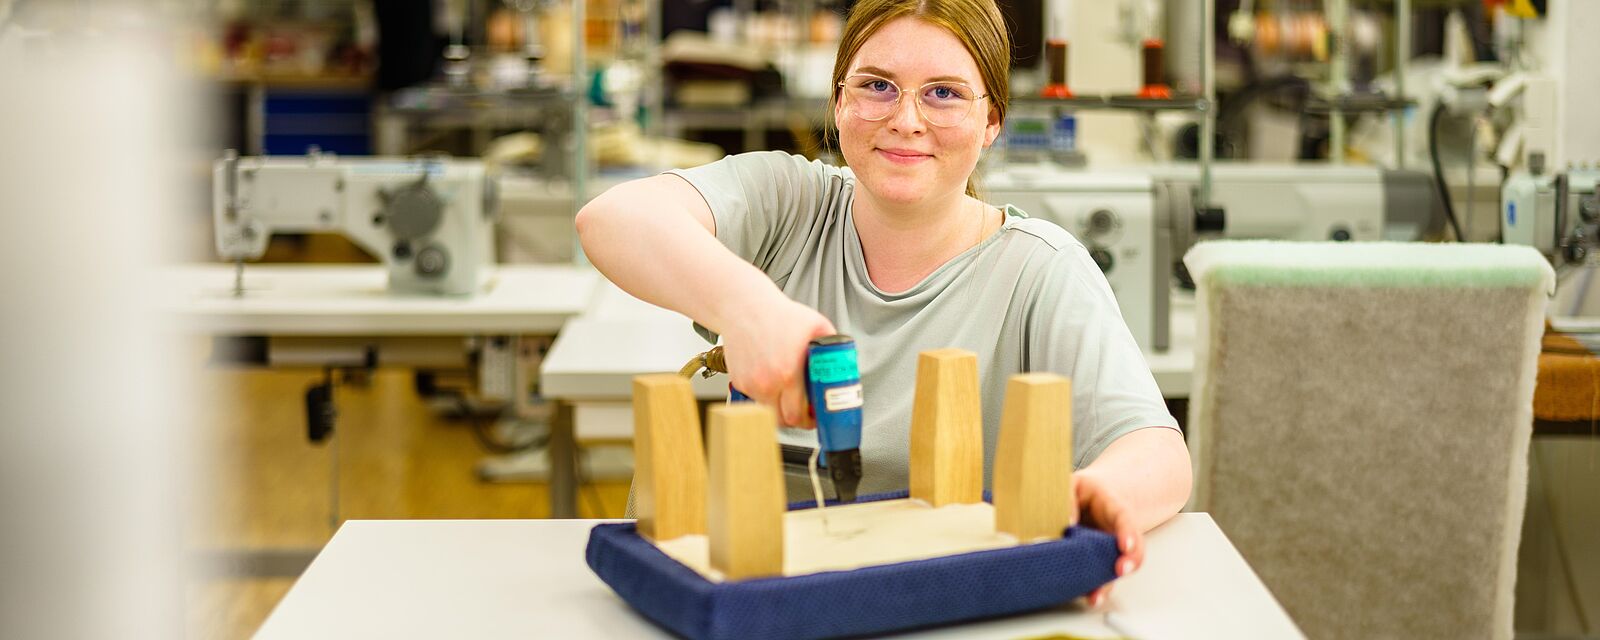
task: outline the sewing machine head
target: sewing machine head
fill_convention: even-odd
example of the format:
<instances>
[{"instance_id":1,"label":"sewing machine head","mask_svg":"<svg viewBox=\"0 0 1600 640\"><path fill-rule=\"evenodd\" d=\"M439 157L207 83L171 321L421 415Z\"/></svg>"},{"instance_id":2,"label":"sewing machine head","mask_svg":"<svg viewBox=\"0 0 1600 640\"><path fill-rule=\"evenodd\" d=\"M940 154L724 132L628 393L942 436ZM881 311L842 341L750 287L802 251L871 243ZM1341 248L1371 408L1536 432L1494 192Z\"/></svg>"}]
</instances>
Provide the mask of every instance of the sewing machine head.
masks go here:
<instances>
[{"instance_id":1,"label":"sewing machine head","mask_svg":"<svg viewBox=\"0 0 1600 640\"><path fill-rule=\"evenodd\" d=\"M1594 252L1600 240L1600 168L1581 167L1553 173L1520 171L1508 176L1503 186L1500 222L1504 243L1532 246L1542 253L1556 266L1591 264L1596 258Z\"/></svg>"},{"instance_id":2,"label":"sewing machine head","mask_svg":"<svg viewBox=\"0 0 1600 640\"><path fill-rule=\"evenodd\" d=\"M387 265L391 292L466 295L479 291L494 260L492 238L495 197L494 184L480 161L442 158L339 158L314 152L302 157L239 157L231 151L214 165L213 206L216 247L223 260L240 261L258 259L265 253L270 236L281 233L341 233Z\"/></svg>"}]
</instances>

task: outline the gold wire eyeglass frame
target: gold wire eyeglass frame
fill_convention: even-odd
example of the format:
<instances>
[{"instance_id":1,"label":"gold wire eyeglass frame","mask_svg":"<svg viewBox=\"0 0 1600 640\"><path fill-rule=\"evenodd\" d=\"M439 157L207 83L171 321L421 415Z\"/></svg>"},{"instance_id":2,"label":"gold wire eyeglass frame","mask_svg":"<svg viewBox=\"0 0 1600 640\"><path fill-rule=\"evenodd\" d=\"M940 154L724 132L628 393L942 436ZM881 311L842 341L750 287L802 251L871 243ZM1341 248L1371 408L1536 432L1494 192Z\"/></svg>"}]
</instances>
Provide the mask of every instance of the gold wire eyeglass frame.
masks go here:
<instances>
[{"instance_id":1,"label":"gold wire eyeglass frame","mask_svg":"<svg viewBox=\"0 0 1600 640\"><path fill-rule=\"evenodd\" d=\"M876 118L869 118L861 114L859 109L849 109L854 116L865 121L876 122L884 120L898 112L902 99L906 94L897 83L892 80L871 74L853 74L836 85L851 102L858 100L850 94L849 86L852 79L867 79L886 82L896 90L895 99L889 105L884 115ZM976 102L989 98L993 93L963 99L967 105L961 116L952 122L946 123L937 122L924 110L923 101L919 99L914 101L918 115L931 125L943 128L958 126L970 117ZM953 85L962 87L975 93L971 86L964 83L947 81L932 81L919 86L915 95L921 96L930 86L941 85Z\"/></svg>"}]
</instances>

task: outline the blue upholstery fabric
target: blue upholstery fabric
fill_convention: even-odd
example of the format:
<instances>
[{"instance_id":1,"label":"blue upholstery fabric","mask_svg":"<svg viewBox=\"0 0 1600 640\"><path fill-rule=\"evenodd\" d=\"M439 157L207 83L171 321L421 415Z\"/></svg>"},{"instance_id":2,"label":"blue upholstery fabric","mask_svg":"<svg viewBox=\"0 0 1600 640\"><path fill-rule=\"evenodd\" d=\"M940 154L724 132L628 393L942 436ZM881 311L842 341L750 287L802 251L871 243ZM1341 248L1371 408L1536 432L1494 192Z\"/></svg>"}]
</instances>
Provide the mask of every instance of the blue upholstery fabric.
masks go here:
<instances>
[{"instance_id":1,"label":"blue upholstery fabric","mask_svg":"<svg viewBox=\"0 0 1600 640\"><path fill-rule=\"evenodd\" d=\"M1118 551L1112 535L1075 525L1059 540L851 570L720 583L713 583L669 557L637 533L634 523L597 525L591 533L585 557L592 570L631 606L662 627L693 640L827 638L881 633L1024 612L1059 605L1112 580ZM857 502L904 498L905 492L864 497Z\"/></svg>"}]
</instances>

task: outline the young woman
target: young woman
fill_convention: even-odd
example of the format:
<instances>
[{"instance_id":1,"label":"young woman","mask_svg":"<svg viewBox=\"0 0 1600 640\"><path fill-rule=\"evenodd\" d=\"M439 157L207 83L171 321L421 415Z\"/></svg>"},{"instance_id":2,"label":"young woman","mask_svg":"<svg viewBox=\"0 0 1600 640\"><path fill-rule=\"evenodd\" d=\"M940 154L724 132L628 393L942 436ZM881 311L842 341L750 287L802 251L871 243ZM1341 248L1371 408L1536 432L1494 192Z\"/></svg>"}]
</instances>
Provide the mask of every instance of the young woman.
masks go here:
<instances>
[{"instance_id":1,"label":"young woman","mask_svg":"<svg viewBox=\"0 0 1600 640\"><path fill-rule=\"evenodd\" d=\"M779 152L749 153L620 185L585 206L576 222L589 259L613 282L641 299L683 313L724 342L732 383L755 400L776 406L785 425L804 426L802 370L808 340L838 332L857 341L865 396L862 494L908 486L909 429L918 351L955 346L978 353L986 446L985 478L991 478L1005 382L1018 372L1050 371L1072 378L1074 443L1076 491L1083 521L1116 534L1123 553L1117 574L1133 571L1142 560L1141 534L1171 517L1186 502L1192 481L1187 448L1101 274L1082 244L1059 226L978 200L971 180L980 155L1000 134L1008 97L1010 41L994 0L859 0L846 23L834 69L832 112L846 169ZM815 440L809 432L785 429L784 441ZM1103 589L1089 598L1096 605L1106 596Z\"/></svg>"}]
</instances>

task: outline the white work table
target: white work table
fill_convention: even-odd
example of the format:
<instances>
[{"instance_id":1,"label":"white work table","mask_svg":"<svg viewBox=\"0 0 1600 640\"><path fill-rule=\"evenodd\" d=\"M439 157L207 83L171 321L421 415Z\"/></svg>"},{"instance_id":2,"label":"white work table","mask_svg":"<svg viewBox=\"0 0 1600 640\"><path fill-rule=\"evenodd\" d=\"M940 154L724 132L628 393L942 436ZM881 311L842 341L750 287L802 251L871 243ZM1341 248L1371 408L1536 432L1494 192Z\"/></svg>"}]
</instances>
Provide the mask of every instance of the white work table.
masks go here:
<instances>
[{"instance_id":1,"label":"white work table","mask_svg":"<svg viewBox=\"0 0 1600 640\"><path fill-rule=\"evenodd\" d=\"M256 637L261 640L323 638L673 638L631 609L589 570L583 558L589 530L600 521L466 520L462 521L350 521L345 523L261 627ZM1117 582L1107 605L1095 611L1074 603L1043 612L915 632L902 637L967 639L1014 638L1063 633L1100 637L1129 635L1144 639L1181 638L1300 638L1301 633L1207 514L1182 514L1148 534L1146 563L1140 571ZM1116 618L1121 630L1107 626L1107 611Z\"/></svg>"},{"instance_id":2,"label":"white work table","mask_svg":"<svg viewBox=\"0 0 1600 640\"><path fill-rule=\"evenodd\" d=\"M541 368L542 392L549 397L578 402L591 401L627 402L631 398L633 377L641 374L676 372L695 356L712 347L693 328L692 321L685 316L650 304L633 297L608 281L601 280L584 312L566 325L546 356ZM727 377L705 378L697 377L692 380L698 397L705 399L724 398L727 393Z\"/></svg>"},{"instance_id":3,"label":"white work table","mask_svg":"<svg viewBox=\"0 0 1600 640\"><path fill-rule=\"evenodd\" d=\"M387 288L387 269L380 265L314 265L246 264L243 273L244 295L234 295L235 267L227 263L172 266L156 272L158 293L176 328L193 333L220 336L266 336L277 342L300 342L275 348L267 362L322 366L366 361L364 355L378 362L441 363L445 366L470 366L459 338L470 336L524 337L552 335L589 307L601 277L592 267L537 265L494 265L482 292L463 297L391 293ZM509 380L503 392L515 399L515 389L525 387L532 365L520 354L513 362L499 362L495 377ZM396 357L378 356L387 340L395 343ZM427 345L397 342L420 337ZM562 474L573 476L573 469L561 468Z\"/></svg>"},{"instance_id":4,"label":"white work table","mask_svg":"<svg viewBox=\"0 0 1600 640\"><path fill-rule=\"evenodd\" d=\"M196 264L168 268L161 273L162 290L167 297L167 308L177 316L182 327L198 332L222 335L337 336L506 334L510 335L554 334L571 318L587 308L600 277L593 269L573 266L501 265L494 267L484 292L464 297L392 294L386 289L387 269L378 265L309 265L247 264L244 269L244 296L234 296L234 266L226 264Z\"/></svg>"},{"instance_id":5,"label":"white work table","mask_svg":"<svg viewBox=\"0 0 1600 640\"><path fill-rule=\"evenodd\" d=\"M696 355L711 347L695 332L691 321L683 315L643 302L602 278L584 312L566 324L544 358L540 371L540 389L543 396L559 402L560 409L552 425L549 447L549 487L552 518L576 517L577 486L577 442L630 440L633 432L631 400L633 377L644 374L677 372ZM691 382L697 397L708 401L727 397L727 377L696 377Z\"/></svg>"}]
</instances>

